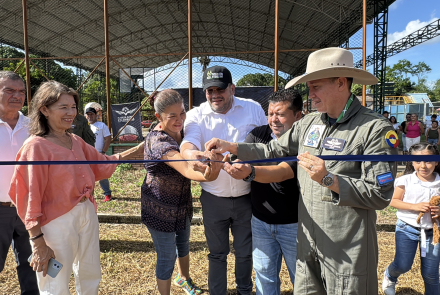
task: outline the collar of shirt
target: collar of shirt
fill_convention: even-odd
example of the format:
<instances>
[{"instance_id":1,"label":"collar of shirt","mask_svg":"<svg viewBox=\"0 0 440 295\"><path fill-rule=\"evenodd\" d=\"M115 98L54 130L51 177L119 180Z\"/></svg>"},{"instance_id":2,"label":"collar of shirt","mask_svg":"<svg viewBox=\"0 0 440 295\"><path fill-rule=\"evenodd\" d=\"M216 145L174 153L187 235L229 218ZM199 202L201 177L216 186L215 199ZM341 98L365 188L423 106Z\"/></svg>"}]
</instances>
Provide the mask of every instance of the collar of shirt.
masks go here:
<instances>
[{"instance_id":1,"label":"collar of shirt","mask_svg":"<svg viewBox=\"0 0 440 295\"><path fill-rule=\"evenodd\" d=\"M207 115L215 113L212 109L209 103L209 101L207 101L207 103L203 105L202 106L202 113L203 115ZM236 98L234 94L233 97L233 102L231 108L226 114L233 110L237 107L243 107L243 104L241 100Z\"/></svg>"},{"instance_id":2,"label":"collar of shirt","mask_svg":"<svg viewBox=\"0 0 440 295\"><path fill-rule=\"evenodd\" d=\"M24 120L28 117L26 117L19 111L18 110L19 116L19 118L15 127L14 130L17 130L24 126ZM10 128L9 124L8 123L4 121L0 118L0 124L4 124L8 126Z\"/></svg>"},{"instance_id":3,"label":"collar of shirt","mask_svg":"<svg viewBox=\"0 0 440 295\"><path fill-rule=\"evenodd\" d=\"M435 172L433 172L436 176L434 181L432 182L424 182L420 180L417 176L417 172L415 170L411 175L411 182L415 184L418 184L424 187L437 187L439 186L440 178L439 174Z\"/></svg>"},{"instance_id":4,"label":"collar of shirt","mask_svg":"<svg viewBox=\"0 0 440 295\"><path fill-rule=\"evenodd\" d=\"M277 141L277 137L275 136L273 132L272 131L271 136L274 141Z\"/></svg>"}]
</instances>

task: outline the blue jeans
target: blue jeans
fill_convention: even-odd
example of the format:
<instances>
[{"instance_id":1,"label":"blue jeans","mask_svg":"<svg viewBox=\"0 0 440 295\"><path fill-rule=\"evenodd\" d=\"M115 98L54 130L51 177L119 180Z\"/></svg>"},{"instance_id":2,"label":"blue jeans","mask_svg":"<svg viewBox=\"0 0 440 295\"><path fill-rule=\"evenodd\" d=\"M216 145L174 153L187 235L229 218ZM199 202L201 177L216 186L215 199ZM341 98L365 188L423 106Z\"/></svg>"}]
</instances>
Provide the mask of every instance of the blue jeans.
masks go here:
<instances>
[{"instance_id":1,"label":"blue jeans","mask_svg":"<svg viewBox=\"0 0 440 295\"><path fill-rule=\"evenodd\" d=\"M393 282L397 282L398 277L411 269L418 246L420 242L421 236L420 230L414 228L399 219L396 225L396 233L395 237L396 243L396 252L394 260L387 268L386 273L387 277ZM440 244L433 246L432 244L433 230L425 230L426 234L426 257L421 257L421 273L425 286L425 295L436 295L440 294L439 279L439 267L440 259L439 250Z\"/></svg>"},{"instance_id":2,"label":"blue jeans","mask_svg":"<svg viewBox=\"0 0 440 295\"><path fill-rule=\"evenodd\" d=\"M99 181L99 183L101 187L104 192L104 195L111 195L110 184L108 179L103 179Z\"/></svg>"},{"instance_id":3,"label":"blue jeans","mask_svg":"<svg viewBox=\"0 0 440 295\"><path fill-rule=\"evenodd\" d=\"M438 139L429 139L428 137L427 142L431 144L436 145L438 144Z\"/></svg>"},{"instance_id":4,"label":"blue jeans","mask_svg":"<svg viewBox=\"0 0 440 295\"><path fill-rule=\"evenodd\" d=\"M155 248L157 255L156 273L156 277L161 280L166 280L170 279L174 270L174 267L177 257L181 258L187 256L189 253L190 223L189 219L188 219L184 230L176 232L165 232L157 231L147 227L152 237Z\"/></svg>"},{"instance_id":5,"label":"blue jeans","mask_svg":"<svg viewBox=\"0 0 440 295\"><path fill-rule=\"evenodd\" d=\"M288 269L292 285L294 284L296 268L297 248L297 242L296 242L298 227L298 223L284 224L269 224L264 222L253 216L252 217L252 232L253 254L253 264L256 275L256 294L273 295L279 295L281 282L279 276L283 256Z\"/></svg>"}]
</instances>

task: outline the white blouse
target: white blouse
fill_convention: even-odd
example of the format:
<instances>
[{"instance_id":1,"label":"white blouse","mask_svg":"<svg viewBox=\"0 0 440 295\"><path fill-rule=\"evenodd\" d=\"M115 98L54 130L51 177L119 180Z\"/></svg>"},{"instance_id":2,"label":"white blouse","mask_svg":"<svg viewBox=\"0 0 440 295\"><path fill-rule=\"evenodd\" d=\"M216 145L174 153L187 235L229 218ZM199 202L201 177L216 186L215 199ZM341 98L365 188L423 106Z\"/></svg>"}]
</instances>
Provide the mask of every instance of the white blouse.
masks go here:
<instances>
[{"instance_id":1,"label":"white blouse","mask_svg":"<svg viewBox=\"0 0 440 295\"><path fill-rule=\"evenodd\" d=\"M394 186L403 186L405 190L403 200L404 202L414 204L422 202L429 202L432 196L440 195L440 176L434 172L436 176L434 182L422 182L417 176L415 171L414 173L405 175L400 177L396 179ZM417 227L421 227L423 229L431 229L433 225L432 226L431 213L429 212L425 213L421 219L421 224L417 224L416 220L420 212L409 210L405 210L397 209L397 217L401 220L413 226Z\"/></svg>"}]
</instances>

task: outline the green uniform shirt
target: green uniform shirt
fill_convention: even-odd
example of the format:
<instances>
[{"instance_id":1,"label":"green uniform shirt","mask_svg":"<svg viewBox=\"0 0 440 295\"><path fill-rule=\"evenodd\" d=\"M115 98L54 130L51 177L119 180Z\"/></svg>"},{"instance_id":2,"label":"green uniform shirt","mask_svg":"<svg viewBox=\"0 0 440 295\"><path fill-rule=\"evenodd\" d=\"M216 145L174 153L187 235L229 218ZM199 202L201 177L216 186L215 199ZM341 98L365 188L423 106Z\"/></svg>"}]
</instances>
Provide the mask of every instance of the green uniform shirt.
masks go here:
<instances>
[{"instance_id":1,"label":"green uniform shirt","mask_svg":"<svg viewBox=\"0 0 440 295\"><path fill-rule=\"evenodd\" d=\"M295 294L307 294L312 291L325 293L322 281L326 282L327 294L378 294L377 269L378 253L376 229L376 211L385 208L391 200L393 192L393 185L397 167L395 162L351 162L334 160L325 162L326 168L339 179L339 194L333 192L329 189L312 180L302 168L298 168L298 178L301 195L299 204L298 257L295 281ZM294 156L307 151L313 155L397 155L396 142L392 125L386 118L362 106L356 97L343 116L333 126L329 125L326 114L314 113L307 115L299 121L277 141L273 141L267 145L238 143L238 159L246 160Z\"/></svg>"}]
</instances>

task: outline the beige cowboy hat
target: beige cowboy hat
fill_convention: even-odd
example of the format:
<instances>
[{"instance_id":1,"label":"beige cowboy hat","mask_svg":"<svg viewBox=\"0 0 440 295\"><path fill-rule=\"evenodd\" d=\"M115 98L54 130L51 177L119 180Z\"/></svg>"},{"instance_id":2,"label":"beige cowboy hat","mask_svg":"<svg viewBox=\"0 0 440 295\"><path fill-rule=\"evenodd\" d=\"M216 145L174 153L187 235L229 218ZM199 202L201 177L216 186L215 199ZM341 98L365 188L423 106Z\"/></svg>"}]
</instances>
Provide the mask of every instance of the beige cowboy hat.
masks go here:
<instances>
[{"instance_id":1,"label":"beige cowboy hat","mask_svg":"<svg viewBox=\"0 0 440 295\"><path fill-rule=\"evenodd\" d=\"M378 83L378 79L370 73L361 69L354 68L353 61L353 56L351 52L342 48L333 47L331 48L327 48L315 51L309 55L307 63L306 73L289 81L285 87L286 89L298 84L310 81L327 78L340 77L346 77L353 78L353 84L372 85Z\"/></svg>"}]
</instances>

